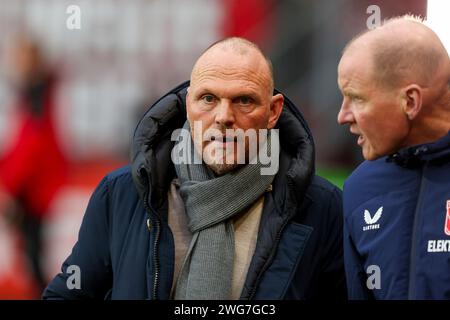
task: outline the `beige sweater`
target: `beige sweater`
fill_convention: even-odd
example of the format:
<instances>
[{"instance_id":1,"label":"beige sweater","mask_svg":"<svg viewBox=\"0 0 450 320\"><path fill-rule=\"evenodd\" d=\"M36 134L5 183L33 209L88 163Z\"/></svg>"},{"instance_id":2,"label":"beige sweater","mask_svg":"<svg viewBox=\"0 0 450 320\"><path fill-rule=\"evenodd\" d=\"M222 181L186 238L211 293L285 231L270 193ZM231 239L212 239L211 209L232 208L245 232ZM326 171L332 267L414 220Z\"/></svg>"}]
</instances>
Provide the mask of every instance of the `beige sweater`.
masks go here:
<instances>
[{"instance_id":1,"label":"beige sweater","mask_svg":"<svg viewBox=\"0 0 450 320\"><path fill-rule=\"evenodd\" d=\"M249 266L256 246L259 224L262 212L264 200L264 196L262 196L246 211L234 218L233 222L235 233L235 252L233 273L232 286L232 293L230 298L234 300L239 299L246 277ZM192 235L188 229L187 224L187 219L183 202L179 192L179 186L177 180L173 180L168 193L168 222L174 236L175 252L174 280L172 287L172 293L176 284L181 267L192 237Z\"/></svg>"}]
</instances>

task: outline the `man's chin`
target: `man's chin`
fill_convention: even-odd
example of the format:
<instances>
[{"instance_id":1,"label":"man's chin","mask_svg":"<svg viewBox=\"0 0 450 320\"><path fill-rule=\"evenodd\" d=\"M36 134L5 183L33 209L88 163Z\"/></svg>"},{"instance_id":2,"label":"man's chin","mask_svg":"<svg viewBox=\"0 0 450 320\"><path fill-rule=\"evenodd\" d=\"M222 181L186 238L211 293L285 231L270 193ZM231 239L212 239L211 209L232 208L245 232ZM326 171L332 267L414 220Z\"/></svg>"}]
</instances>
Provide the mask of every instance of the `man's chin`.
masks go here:
<instances>
[{"instance_id":1,"label":"man's chin","mask_svg":"<svg viewBox=\"0 0 450 320\"><path fill-rule=\"evenodd\" d=\"M382 155L379 155L375 153L372 151L367 151L363 149L363 158L368 161L373 161L378 159L382 157Z\"/></svg>"},{"instance_id":2,"label":"man's chin","mask_svg":"<svg viewBox=\"0 0 450 320\"><path fill-rule=\"evenodd\" d=\"M362 155L364 159L364 160L369 161L375 160L375 158L369 153L367 153L363 151L362 154Z\"/></svg>"}]
</instances>

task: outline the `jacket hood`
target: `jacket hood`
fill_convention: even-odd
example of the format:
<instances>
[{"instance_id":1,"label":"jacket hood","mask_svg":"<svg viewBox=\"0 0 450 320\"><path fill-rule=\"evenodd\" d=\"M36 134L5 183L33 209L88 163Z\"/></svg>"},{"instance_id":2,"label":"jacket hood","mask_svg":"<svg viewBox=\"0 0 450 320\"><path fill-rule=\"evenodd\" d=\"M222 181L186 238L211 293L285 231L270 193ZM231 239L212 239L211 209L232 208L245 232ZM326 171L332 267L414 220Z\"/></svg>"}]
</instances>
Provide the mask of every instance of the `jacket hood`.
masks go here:
<instances>
[{"instance_id":1,"label":"jacket hood","mask_svg":"<svg viewBox=\"0 0 450 320\"><path fill-rule=\"evenodd\" d=\"M130 154L131 160L132 178L140 196L146 205L156 211L166 202L168 188L175 174L174 167L171 160L171 151L175 143L171 139L172 132L176 129L182 128L186 120L186 94L190 81L186 81L169 92L153 104L142 117L135 129ZM290 188L290 198L295 199L304 194L315 170L314 166L315 156L313 137L307 124L299 110L288 98L284 95L284 105L282 113L275 128L279 130L281 151L280 156L280 170L283 166L282 162L287 163L283 172L278 171L277 175L285 174ZM274 93L281 93L276 88Z\"/></svg>"}]
</instances>

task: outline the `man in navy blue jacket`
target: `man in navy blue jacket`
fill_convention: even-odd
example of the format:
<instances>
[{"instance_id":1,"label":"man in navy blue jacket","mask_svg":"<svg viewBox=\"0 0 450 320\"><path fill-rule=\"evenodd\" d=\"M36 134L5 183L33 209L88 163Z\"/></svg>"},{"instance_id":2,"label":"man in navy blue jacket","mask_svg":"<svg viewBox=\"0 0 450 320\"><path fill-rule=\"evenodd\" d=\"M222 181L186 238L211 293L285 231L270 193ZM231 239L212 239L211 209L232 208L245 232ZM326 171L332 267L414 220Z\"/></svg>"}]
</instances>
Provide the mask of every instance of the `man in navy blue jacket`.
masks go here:
<instances>
[{"instance_id":1,"label":"man in navy blue jacket","mask_svg":"<svg viewBox=\"0 0 450 320\"><path fill-rule=\"evenodd\" d=\"M404 16L387 21L384 25L360 35L349 43L345 49L338 68L338 83L343 95L343 101L338 117L339 124L348 124L352 133L358 136L358 143L366 160L351 175L344 185L344 256L349 297L353 299L450 299L450 82L450 64L448 54L436 34L419 20L412 17Z\"/></svg>"},{"instance_id":2,"label":"man in navy blue jacket","mask_svg":"<svg viewBox=\"0 0 450 320\"><path fill-rule=\"evenodd\" d=\"M337 188L314 174L314 145L310 131L296 106L274 88L271 65L256 45L242 38L229 38L213 45L200 56L193 69L190 83L186 82L171 91L150 107L136 128L131 151L131 165L107 175L98 186L90 201L81 226L78 239L71 254L63 264L62 270L47 287L42 296L46 299L272 299L346 299L342 243L342 223L341 193ZM239 136L238 130L245 131L249 135Z\"/></svg>"}]
</instances>

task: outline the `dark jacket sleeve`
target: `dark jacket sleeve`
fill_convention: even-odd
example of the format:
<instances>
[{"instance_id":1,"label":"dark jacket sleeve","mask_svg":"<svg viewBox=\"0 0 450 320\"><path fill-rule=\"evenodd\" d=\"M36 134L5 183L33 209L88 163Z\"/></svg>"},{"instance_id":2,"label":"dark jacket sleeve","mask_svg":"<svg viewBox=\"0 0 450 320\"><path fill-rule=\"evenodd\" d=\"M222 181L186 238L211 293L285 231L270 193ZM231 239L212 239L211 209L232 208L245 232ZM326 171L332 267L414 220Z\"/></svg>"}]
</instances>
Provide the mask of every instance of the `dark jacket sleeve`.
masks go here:
<instances>
[{"instance_id":1,"label":"dark jacket sleeve","mask_svg":"<svg viewBox=\"0 0 450 320\"><path fill-rule=\"evenodd\" d=\"M358 300L365 299L369 299L373 297L366 285L366 280L367 276L361 263L357 252L353 242L349 231L349 227L347 221L344 221L344 259L347 283L348 293L349 299Z\"/></svg>"},{"instance_id":2,"label":"dark jacket sleeve","mask_svg":"<svg viewBox=\"0 0 450 320\"><path fill-rule=\"evenodd\" d=\"M69 256L63 263L61 272L53 279L44 291L43 295L43 299L104 299L111 289L112 281L111 263L109 246L110 240L109 224L110 220L109 213L109 202L108 181L105 177L100 183L92 195L85 213L78 236L78 240ZM76 278L78 273L80 280L78 289Z\"/></svg>"},{"instance_id":3,"label":"dark jacket sleeve","mask_svg":"<svg viewBox=\"0 0 450 320\"><path fill-rule=\"evenodd\" d=\"M342 245L343 231L342 193L341 190L335 187L329 202L328 223L327 227L328 231L327 241L325 247L325 259L323 271L323 279L327 298L328 297L334 299L347 300L347 295L343 255L343 249Z\"/></svg>"}]
</instances>

